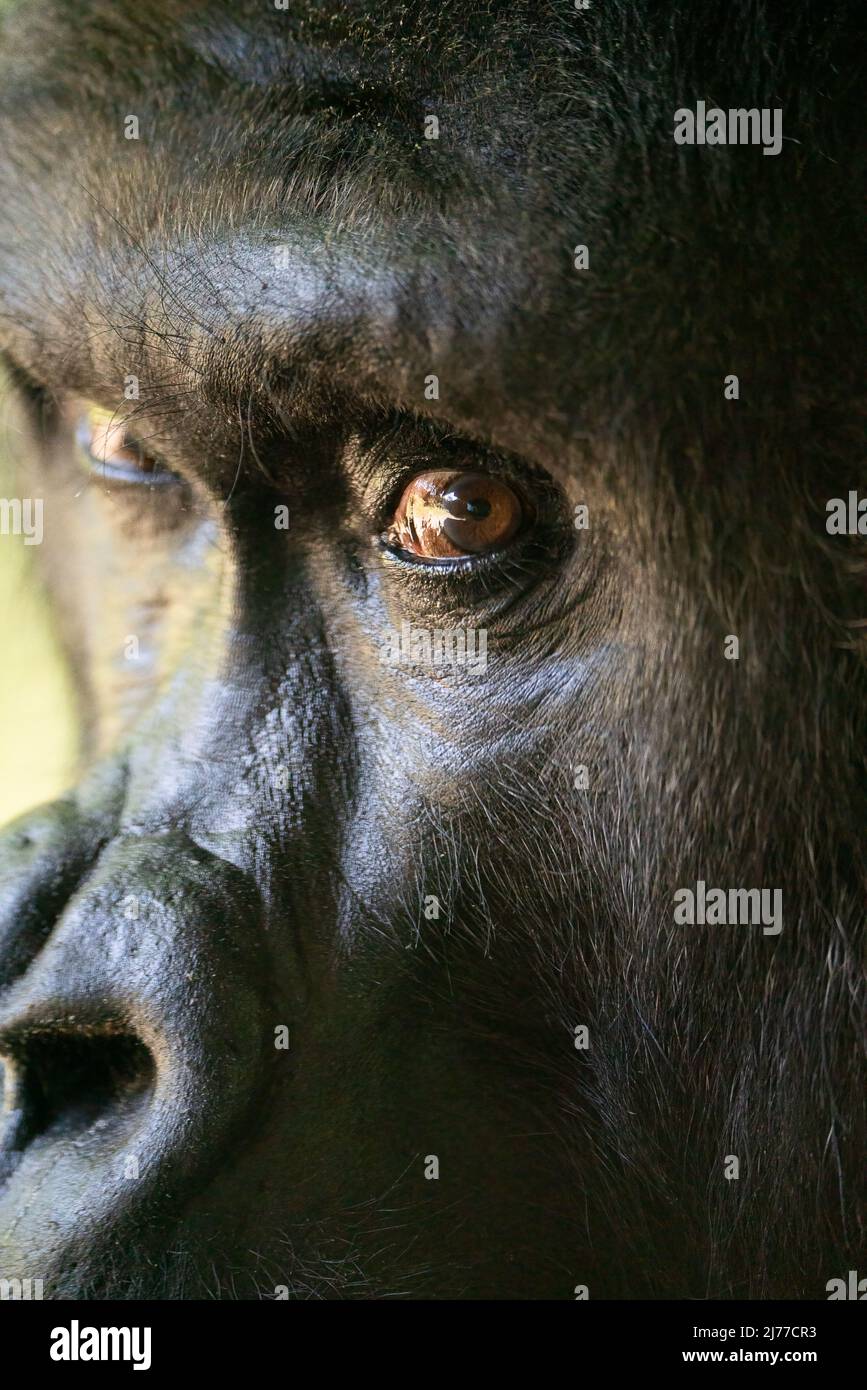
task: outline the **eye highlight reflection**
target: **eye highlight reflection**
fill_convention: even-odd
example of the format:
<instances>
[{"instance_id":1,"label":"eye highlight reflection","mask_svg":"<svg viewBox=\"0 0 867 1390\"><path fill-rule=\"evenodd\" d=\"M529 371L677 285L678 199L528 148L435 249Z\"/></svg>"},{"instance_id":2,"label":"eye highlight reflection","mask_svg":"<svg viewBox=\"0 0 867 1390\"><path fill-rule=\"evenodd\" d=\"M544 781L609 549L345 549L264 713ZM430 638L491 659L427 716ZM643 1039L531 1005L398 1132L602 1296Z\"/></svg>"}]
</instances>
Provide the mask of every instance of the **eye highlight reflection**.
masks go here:
<instances>
[{"instance_id":1,"label":"eye highlight reflection","mask_svg":"<svg viewBox=\"0 0 867 1390\"><path fill-rule=\"evenodd\" d=\"M407 486L398 504L388 535L388 544L420 559L443 560L487 553L501 548L514 538L523 520L522 503L509 485L489 473L438 469L419 474Z\"/></svg>"}]
</instances>

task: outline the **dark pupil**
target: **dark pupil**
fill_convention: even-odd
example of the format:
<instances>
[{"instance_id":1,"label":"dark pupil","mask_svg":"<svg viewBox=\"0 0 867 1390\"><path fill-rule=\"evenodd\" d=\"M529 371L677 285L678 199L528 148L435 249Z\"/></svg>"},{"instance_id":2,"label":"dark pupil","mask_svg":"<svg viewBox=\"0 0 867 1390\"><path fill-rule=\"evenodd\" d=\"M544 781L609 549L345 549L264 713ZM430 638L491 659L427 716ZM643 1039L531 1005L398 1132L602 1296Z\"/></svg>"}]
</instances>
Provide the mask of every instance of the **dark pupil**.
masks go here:
<instances>
[{"instance_id":1,"label":"dark pupil","mask_svg":"<svg viewBox=\"0 0 867 1390\"><path fill-rule=\"evenodd\" d=\"M466 509L469 516L473 518L480 519L486 518L490 513L491 509L491 505L486 499L469 499L466 504Z\"/></svg>"}]
</instances>

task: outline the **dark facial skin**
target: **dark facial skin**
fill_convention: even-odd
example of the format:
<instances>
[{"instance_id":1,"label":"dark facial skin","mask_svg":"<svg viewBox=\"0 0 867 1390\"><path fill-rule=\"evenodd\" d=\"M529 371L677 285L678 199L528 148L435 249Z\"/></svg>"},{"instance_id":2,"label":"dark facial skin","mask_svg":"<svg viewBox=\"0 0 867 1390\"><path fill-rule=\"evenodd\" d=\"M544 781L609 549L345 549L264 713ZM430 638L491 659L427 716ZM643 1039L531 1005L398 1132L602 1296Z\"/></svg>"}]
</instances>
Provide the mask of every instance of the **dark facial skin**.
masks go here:
<instances>
[{"instance_id":1,"label":"dark facial skin","mask_svg":"<svg viewBox=\"0 0 867 1390\"><path fill-rule=\"evenodd\" d=\"M859 486L863 261L857 254L862 76L852 66L853 6L635 6L248 4L59 2L20 5L0 38L0 344L12 382L19 495L46 499L40 561L81 696L82 774L67 796L7 829L0 852L0 1043L8 1083L0 1184L0 1277L43 1278L49 1297L390 1298L595 1298L818 1297L864 1253L865 544L826 533L825 502ZM389 543L395 508L416 475L451 468L497 478L521 500L522 526L501 550L430 564ZM783 109L784 150L675 146L672 113L699 100ZM695 883L782 891L782 927L676 924L674 893ZM486 631L485 671L383 660L384 645L402 627ZM87 460L76 431L88 407L120 412L154 472L123 477Z\"/></svg>"}]
</instances>

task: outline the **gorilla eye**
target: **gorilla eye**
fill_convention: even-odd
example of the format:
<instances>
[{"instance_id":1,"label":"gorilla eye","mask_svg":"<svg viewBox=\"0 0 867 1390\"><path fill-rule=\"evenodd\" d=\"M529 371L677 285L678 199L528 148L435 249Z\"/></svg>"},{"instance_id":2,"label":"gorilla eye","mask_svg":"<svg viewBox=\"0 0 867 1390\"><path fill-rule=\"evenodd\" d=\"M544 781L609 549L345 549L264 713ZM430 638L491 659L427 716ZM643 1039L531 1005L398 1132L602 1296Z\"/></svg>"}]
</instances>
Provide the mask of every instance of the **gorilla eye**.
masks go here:
<instances>
[{"instance_id":1,"label":"gorilla eye","mask_svg":"<svg viewBox=\"0 0 867 1390\"><path fill-rule=\"evenodd\" d=\"M389 544L419 558L437 560L480 554L501 548L515 537L523 518L522 504L513 489L498 478L483 472L464 472L453 470L429 470L415 477L406 488L398 504L388 535Z\"/></svg>"},{"instance_id":2,"label":"gorilla eye","mask_svg":"<svg viewBox=\"0 0 867 1390\"><path fill-rule=\"evenodd\" d=\"M87 406L80 419L77 431L77 438L87 457L89 464L101 477L123 483L157 485L179 481L177 475L166 469L131 436L124 421L117 413L95 406Z\"/></svg>"}]
</instances>

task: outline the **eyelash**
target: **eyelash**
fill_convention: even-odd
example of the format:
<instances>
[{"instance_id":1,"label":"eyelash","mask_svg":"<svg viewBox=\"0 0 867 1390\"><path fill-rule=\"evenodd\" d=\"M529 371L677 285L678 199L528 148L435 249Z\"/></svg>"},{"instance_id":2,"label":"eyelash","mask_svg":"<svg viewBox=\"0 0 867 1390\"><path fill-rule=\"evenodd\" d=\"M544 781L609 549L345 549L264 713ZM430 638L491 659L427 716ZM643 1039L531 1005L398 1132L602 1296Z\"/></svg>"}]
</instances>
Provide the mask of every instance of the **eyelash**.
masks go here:
<instances>
[{"instance_id":1,"label":"eyelash","mask_svg":"<svg viewBox=\"0 0 867 1390\"><path fill-rule=\"evenodd\" d=\"M494 568L498 560L503 558L505 551L493 552L483 555L427 559L413 555L389 543L385 536L381 535L375 539L381 554L388 557L397 566L403 567L410 571L439 571L453 575L457 573L478 573L484 568Z\"/></svg>"}]
</instances>

